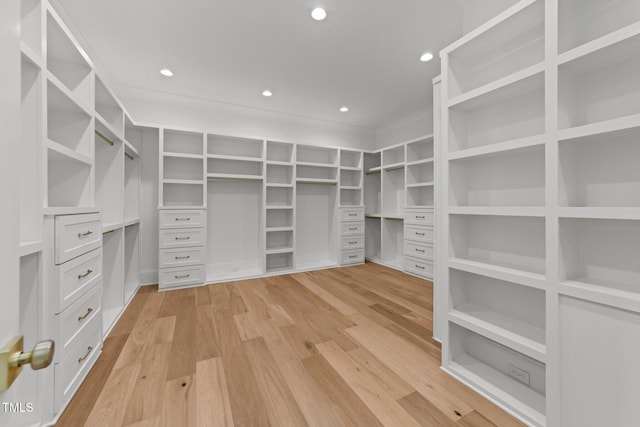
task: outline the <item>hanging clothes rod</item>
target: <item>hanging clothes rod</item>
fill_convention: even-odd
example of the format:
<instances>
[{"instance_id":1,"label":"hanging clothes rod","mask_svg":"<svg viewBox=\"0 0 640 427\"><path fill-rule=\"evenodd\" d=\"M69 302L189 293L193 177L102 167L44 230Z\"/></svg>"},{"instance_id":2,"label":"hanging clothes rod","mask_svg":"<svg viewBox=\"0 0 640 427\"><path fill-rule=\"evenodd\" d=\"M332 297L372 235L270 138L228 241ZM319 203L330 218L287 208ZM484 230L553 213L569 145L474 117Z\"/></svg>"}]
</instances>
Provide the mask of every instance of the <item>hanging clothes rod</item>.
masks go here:
<instances>
[{"instance_id":1,"label":"hanging clothes rod","mask_svg":"<svg viewBox=\"0 0 640 427\"><path fill-rule=\"evenodd\" d=\"M114 144L114 142L108 138L107 137L97 130L95 130L95 134L97 135L106 142L110 145L113 146Z\"/></svg>"},{"instance_id":2,"label":"hanging clothes rod","mask_svg":"<svg viewBox=\"0 0 640 427\"><path fill-rule=\"evenodd\" d=\"M338 184L335 182L317 182L301 181L297 181L298 184L313 185L322 185L335 186Z\"/></svg>"},{"instance_id":3,"label":"hanging clothes rod","mask_svg":"<svg viewBox=\"0 0 640 427\"><path fill-rule=\"evenodd\" d=\"M129 154L125 152L125 156L131 160L134 160L133 156L132 156Z\"/></svg>"},{"instance_id":4,"label":"hanging clothes rod","mask_svg":"<svg viewBox=\"0 0 640 427\"><path fill-rule=\"evenodd\" d=\"M208 181L225 182L262 182L262 178L257 178L253 179L249 178L245 179L246 178L216 178L211 177L207 178Z\"/></svg>"}]
</instances>

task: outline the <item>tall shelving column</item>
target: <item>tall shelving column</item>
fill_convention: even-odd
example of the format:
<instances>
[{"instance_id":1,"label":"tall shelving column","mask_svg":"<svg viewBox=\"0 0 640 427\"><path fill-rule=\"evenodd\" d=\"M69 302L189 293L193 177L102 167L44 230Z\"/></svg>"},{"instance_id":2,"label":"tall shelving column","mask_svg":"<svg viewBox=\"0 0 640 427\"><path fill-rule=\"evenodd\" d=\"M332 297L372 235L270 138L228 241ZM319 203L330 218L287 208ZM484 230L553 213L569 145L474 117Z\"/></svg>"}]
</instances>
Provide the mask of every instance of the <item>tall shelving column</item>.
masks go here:
<instances>
[{"instance_id":1,"label":"tall shelving column","mask_svg":"<svg viewBox=\"0 0 640 427\"><path fill-rule=\"evenodd\" d=\"M140 253L141 249L140 236L140 162L139 151L141 147L143 134L145 130L134 125L129 117L125 114L124 165L124 197L125 257L125 304L131 300L140 286Z\"/></svg>"},{"instance_id":2,"label":"tall shelving column","mask_svg":"<svg viewBox=\"0 0 640 427\"><path fill-rule=\"evenodd\" d=\"M440 225L446 235L438 245L438 261L447 265L437 269L436 283L442 286L447 295L446 320L443 330L443 366L446 371L507 409L530 425L546 425L546 349L547 229L546 156L554 155L545 151L549 138L546 116L545 77L548 65L545 59L545 0L524 0L442 51L442 142L438 161L443 170L442 207L445 211Z\"/></svg>"},{"instance_id":3,"label":"tall shelving column","mask_svg":"<svg viewBox=\"0 0 640 427\"><path fill-rule=\"evenodd\" d=\"M382 150L382 189L381 193L382 205L382 262L386 265L398 269L404 269L404 212L406 201L405 172L406 159L405 144L400 144Z\"/></svg>"},{"instance_id":4,"label":"tall shelving column","mask_svg":"<svg viewBox=\"0 0 640 427\"><path fill-rule=\"evenodd\" d=\"M271 141L266 141L266 152L264 190L264 226L265 272L269 274L293 271L294 265L295 241L295 171L294 144Z\"/></svg>"},{"instance_id":5,"label":"tall shelving column","mask_svg":"<svg viewBox=\"0 0 640 427\"><path fill-rule=\"evenodd\" d=\"M363 168L364 172L363 193L363 200L365 208L365 259L375 262L381 262L382 254L381 256L382 244L381 240L382 226L382 221L381 216L382 208L381 157L381 152L363 153Z\"/></svg>"},{"instance_id":6,"label":"tall shelving column","mask_svg":"<svg viewBox=\"0 0 640 427\"><path fill-rule=\"evenodd\" d=\"M159 289L168 289L203 284L206 279L207 238L206 231L207 218L206 209L207 182L205 178L206 174L206 137L205 133L161 128L159 150L159 264Z\"/></svg>"},{"instance_id":7,"label":"tall shelving column","mask_svg":"<svg viewBox=\"0 0 640 427\"><path fill-rule=\"evenodd\" d=\"M341 149L339 153L340 173L339 180L339 195L340 225L338 229L338 236L340 248L340 265L349 265L365 262L365 230L363 196L363 152Z\"/></svg>"}]
</instances>

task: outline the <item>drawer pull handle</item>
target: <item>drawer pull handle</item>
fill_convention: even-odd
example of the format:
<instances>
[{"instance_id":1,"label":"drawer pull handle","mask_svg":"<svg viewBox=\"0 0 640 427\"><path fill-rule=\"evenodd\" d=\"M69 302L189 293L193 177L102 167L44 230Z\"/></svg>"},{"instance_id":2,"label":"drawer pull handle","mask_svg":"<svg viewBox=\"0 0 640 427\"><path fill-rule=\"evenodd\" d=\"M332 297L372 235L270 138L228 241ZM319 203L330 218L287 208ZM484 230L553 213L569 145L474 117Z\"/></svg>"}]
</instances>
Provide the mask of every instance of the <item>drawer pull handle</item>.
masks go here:
<instances>
[{"instance_id":1,"label":"drawer pull handle","mask_svg":"<svg viewBox=\"0 0 640 427\"><path fill-rule=\"evenodd\" d=\"M182 259L190 259L190 256L188 255L186 256L175 256L176 261L177 260Z\"/></svg>"},{"instance_id":2,"label":"drawer pull handle","mask_svg":"<svg viewBox=\"0 0 640 427\"><path fill-rule=\"evenodd\" d=\"M190 274L185 275L179 276L180 275L173 276L176 278L174 279L178 279L189 278L190 276Z\"/></svg>"},{"instance_id":3,"label":"drawer pull handle","mask_svg":"<svg viewBox=\"0 0 640 427\"><path fill-rule=\"evenodd\" d=\"M175 237L175 240L190 240L190 236L185 236L187 237Z\"/></svg>"},{"instance_id":4,"label":"drawer pull handle","mask_svg":"<svg viewBox=\"0 0 640 427\"><path fill-rule=\"evenodd\" d=\"M423 215L419 216L416 216L416 219L425 219L425 216Z\"/></svg>"},{"instance_id":5,"label":"drawer pull handle","mask_svg":"<svg viewBox=\"0 0 640 427\"><path fill-rule=\"evenodd\" d=\"M83 315L78 317L78 321L81 321L88 317L93 310L93 308L89 307L91 308L88 308L86 313Z\"/></svg>"},{"instance_id":6,"label":"drawer pull handle","mask_svg":"<svg viewBox=\"0 0 640 427\"><path fill-rule=\"evenodd\" d=\"M177 217L176 216L175 221L190 221L191 219L190 217L180 218L181 217Z\"/></svg>"},{"instance_id":7,"label":"drawer pull handle","mask_svg":"<svg viewBox=\"0 0 640 427\"><path fill-rule=\"evenodd\" d=\"M79 233L77 234L78 238L80 238L88 236L94 233L92 231L88 231L84 233Z\"/></svg>"},{"instance_id":8,"label":"drawer pull handle","mask_svg":"<svg viewBox=\"0 0 640 427\"><path fill-rule=\"evenodd\" d=\"M357 241L349 241L348 243L351 245L357 244L359 242Z\"/></svg>"},{"instance_id":9,"label":"drawer pull handle","mask_svg":"<svg viewBox=\"0 0 640 427\"><path fill-rule=\"evenodd\" d=\"M422 266L416 264L415 266L416 268L424 270L425 268L426 267Z\"/></svg>"},{"instance_id":10,"label":"drawer pull handle","mask_svg":"<svg viewBox=\"0 0 640 427\"><path fill-rule=\"evenodd\" d=\"M359 229L356 227L351 227L347 229L350 231L355 231Z\"/></svg>"},{"instance_id":11,"label":"drawer pull handle","mask_svg":"<svg viewBox=\"0 0 640 427\"><path fill-rule=\"evenodd\" d=\"M87 349L87 351L84 356L83 356L78 359L78 363L82 363L89 355L93 349L93 346L89 346Z\"/></svg>"},{"instance_id":12,"label":"drawer pull handle","mask_svg":"<svg viewBox=\"0 0 640 427\"><path fill-rule=\"evenodd\" d=\"M80 280L87 277L88 276L94 272L90 269L89 269L83 274L78 274L77 278Z\"/></svg>"},{"instance_id":13,"label":"drawer pull handle","mask_svg":"<svg viewBox=\"0 0 640 427\"><path fill-rule=\"evenodd\" d=\"M416 232L415 234L419 236L425 236L425 233Z\"/></svg>"},{"instance_id":14,"label":"drawer pull handle","mask_svg":"<svg viewBox=\"0 0 640 427\"><path fill-rule=\"evenodd\" d=\"M421 253L425 253L425 251L426 250L422 249L415 248L415 251Z\"/></svg>"},{"instance_id":15,"label":"drawer pull handle","mask_svg":"<svg viewBox=\"0 0 640 427\"><path fill-rule=\"evenodd\" d=\"M353 259L358 257L358 255L350 255L349 258L352 259Z\"/></svg>"},{"instance_id":16,"label":"drawer pull handle","mask_svg":"<svg viewBox=\"0 0 640 427\"><path fill-rule=\"evenodd\" d=\"M348 215L351 217L359 215L356 213L349 213Z\"/></svg>"}]
</instances>

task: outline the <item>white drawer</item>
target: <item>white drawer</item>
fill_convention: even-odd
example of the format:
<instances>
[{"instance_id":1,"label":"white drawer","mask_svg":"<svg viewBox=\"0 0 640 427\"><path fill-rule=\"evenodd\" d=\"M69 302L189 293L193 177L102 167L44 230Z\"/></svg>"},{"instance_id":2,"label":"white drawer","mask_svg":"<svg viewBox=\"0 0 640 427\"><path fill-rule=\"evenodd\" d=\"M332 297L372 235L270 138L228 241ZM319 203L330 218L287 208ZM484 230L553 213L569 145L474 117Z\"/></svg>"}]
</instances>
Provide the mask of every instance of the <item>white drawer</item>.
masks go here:
<instances>
[{"instance_id":1,"label":"white drawer","mask_svg":"<svg viewBox=\"0 0 640 427\"><path fill-rule=\"evenodd\" d=\"M190 266L164 269L159 270L159 289L164 289L173 288L196 284L201 284L205 283L206 273L204 265L198 265L194 266Z\"/></svg>"},{"instance_id":2,"label":"white drawer","mask_svg":"<svg viewBox=\"0 0 640 427\"><path fill-rule=\"evenodd\" d=\"M350 236L348 237L343 237L341 240L341 250L348 250L364 248L364 236Z\"/></svg>"},{"instance_id":3,"label":"white drawer","mask_svg":"<svg viewBox=\"0 0 640 427\"><path fill-rule=\"evenodd\" d=\"M364 221L364 208L351 208L347 209L341 209L340 218L341 222Z\"/></svg>"},{"instance_id":4,"label":"white drawer","mask_svg":"<svg viewBox=\"0 0 640 427\"><path fill-rule=\"evenodd\" d=\"M102 284L97 284L65 310L55 316L56 326L56 334L59 351L63 351L72 345L79 335L91 322L94 317L99 317L99 323L102 323L101 299L102 295Z\"/></svg>"},{"instance_id":5,"label":"white drawer","mask_svg":"<svg viewBox=\"0 0 640 427\"><path fill-rule=\"evenodd\" d=\"M160 230L159 243L161 249L184 247L192 247L203 246L206 238L204 228L189 228L185 229L168 229Z\"/></svg>"},{"instance_id":6,"label":"white drawer","mask_svg":"<svg viewBox=\"0 0 640 427\"><path fill-rule=\"evenodd\" d=\"M341 236L352 235L364 235L364 222L347 222L341 224Z\"/></svg>"},{"instance_id":7,"label":"white drawer","mask_svg":"<svg viewBox=\"0 0 640 427\"><path fill-rule=\"evenodd\" d=\"M427 226L405 225L405 239L428 243L433 243L434 234L433 227Z\"/></svg>"},{"instance_id":8,"label":"white drawer","mask_svg":"<svg viewBox=\"0 0 640 427\"><path fill-rule=\"evenodd\" d=\"M405 212L405 224L430 225L434 225L434 213L433 209L407 209Z\"/></svg>"},{"instance_id":9,"label":"white drawer","mask_svg":"<svg viewBox=\"0 0 640 427\"><path fill-rule=\"evenodd\" d=\"M178 228L198 228L205 227L206 223L206 210L159 210L159 229Z\"/></svg>"},{"instance_id":10,"label":"white drawer","mask_svg":"<svg viewBox=\"0 0 640 427\"><path fill-rule=\"evenodd\" d=\"M405 270L414 274L429 278L433 277L434 268L432 260L424 260L411 257L405 257Z\"/></svg>"},{"instance_id":11,"label":"white drawer","mask_svg":"<svg viewBox=\"0 0 640 427\"><path fill-rule=\"evenodd\" d=\"M364 262L364 249L358 249L360 250L347 251L341 252L341 257L340 264L343 265L351 264L360 263Z\"/></svg>"},{"instance_id":12,"label":"white drawer","mask_svg":"<svg viewBox=\"0 0 640 427\"><path fill-rule=\"evenodd\" d=\"M405 241L405 255L419 258L424 259L433 259L434 253L433 245L417 243L419 242Z\"/></svg>"},{"instance_id":13,"label":"white drawer","mask_svg":"<svg viewBox=\"0 0 640 427\"><path fill-rule=\"evenodd\" d=\"M93 214L55 216L55 264L61 264L78 256L102 246L101 216L99 213Z\"/></svg>"},{"instance_id":14,"label":"white drawer","mask_svg":"<svg viewBox=\"0 0 640 427\"><path fill-rule=\"evenodd\" d=\"M70 348L65 353L62 361L54 365L55 401L55 407L58 411L67 400L73 395L84 379L91 365L92 365L100 351L102 342L102 325L101 318L96 315L83 330Z\"/></svg>"},{"instance_id":15,"label":"white drawer","mask_svg":"<svg viewBox=\"0 0 640 427\"><path fill-rule=\"evenodd\" d=\"M102 248L98 248L88 253L56 267L58 271L58 309L55 313L59 313L72 304L81 295L102 280Z\"/></svg>"},{"instance_id":16,"label":"white drawer","mask_svg":"<svg viewBox=\"0 0 640 427\"><path fill-rule=\"evenodd\" d=\"M205 264L206 250L204 247L197 247L195 248L160 249L159 254L159 268L167 268L192 265Z\"/></svg>"}]
</instances>

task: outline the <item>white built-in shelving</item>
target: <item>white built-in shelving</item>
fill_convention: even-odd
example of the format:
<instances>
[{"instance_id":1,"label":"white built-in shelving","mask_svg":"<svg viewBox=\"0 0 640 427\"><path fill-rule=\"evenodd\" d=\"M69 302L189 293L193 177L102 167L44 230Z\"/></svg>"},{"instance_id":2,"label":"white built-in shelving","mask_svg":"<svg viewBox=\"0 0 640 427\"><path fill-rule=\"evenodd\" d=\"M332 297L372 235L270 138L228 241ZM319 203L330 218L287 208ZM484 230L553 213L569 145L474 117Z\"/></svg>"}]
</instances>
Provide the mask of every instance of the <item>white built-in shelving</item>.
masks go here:
<instances>
[{"instance_id":1,"label":"white built-in shelving","mask_svg":"<svg viewBox=\"0 0 640 427\"><path fill-rule=\"evenodd\" d=\"M159 167L161 183L159 190L160 207L173 208L187 207L191 208L206 207L205 191L206 193L205 176L206 159L205 154L205 137L203 133L179 130L165 129L162 133L160 152L161 154Z\"/></svg>"}]
</instances>

